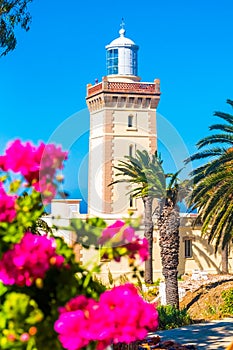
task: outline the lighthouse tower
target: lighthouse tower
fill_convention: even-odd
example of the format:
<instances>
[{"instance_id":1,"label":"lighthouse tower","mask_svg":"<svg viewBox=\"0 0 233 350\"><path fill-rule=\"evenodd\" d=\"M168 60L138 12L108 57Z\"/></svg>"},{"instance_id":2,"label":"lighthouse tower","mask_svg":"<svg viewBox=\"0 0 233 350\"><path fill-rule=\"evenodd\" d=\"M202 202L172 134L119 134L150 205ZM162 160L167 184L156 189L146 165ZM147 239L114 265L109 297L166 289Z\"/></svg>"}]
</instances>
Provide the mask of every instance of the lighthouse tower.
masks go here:
<instances>
[{"instance_id":1,"label":"lighthouse tower","mask_svg":"<svg viewBox=\"0 0 233 350\"><path fill-rule=\"evenodd\" d=\"M107 75L102 78L102 81L94 85L88 84L86 100L90 115L89 161L88 198L88 210L89 214L97 216L106 216L106 214L115 214L119 216L127 215L129 211L135 211L136 216L142 214L142 201L133 199L127 194L130 189L129 184L121 183L113 186L109 186L116 178L116 171L114 166L117 166L120 160L125 160L124 156L129 155L134 156L137 149L141 150L145 149L153 154L157 148L156 121L156 109L158 105L160 97L160 83L157 78L152 82L142 82L138 74L138 51L139 47L130 39L125 36L126 32L123 23L119 33L119 37L106 46L106 61Z\"/></svg>"}]
</instances>

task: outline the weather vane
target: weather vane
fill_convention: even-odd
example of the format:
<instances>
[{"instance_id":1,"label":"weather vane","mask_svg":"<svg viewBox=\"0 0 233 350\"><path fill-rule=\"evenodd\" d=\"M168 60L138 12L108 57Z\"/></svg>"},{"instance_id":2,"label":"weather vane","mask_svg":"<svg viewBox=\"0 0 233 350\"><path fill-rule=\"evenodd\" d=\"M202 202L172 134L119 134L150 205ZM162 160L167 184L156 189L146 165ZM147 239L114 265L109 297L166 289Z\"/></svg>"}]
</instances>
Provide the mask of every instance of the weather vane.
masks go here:
<instances>
[{"instance_id":1,"label":"weather vane","mask_svg":"<svg viewBox=\"0 0 233 350\"><path fill-rule=\"evenodd\" d=\"M123 27L125 26L124 19L125 18L122 18L121 23L120 25L122 29L126 29Z\"/></svg>"}]
</instances>

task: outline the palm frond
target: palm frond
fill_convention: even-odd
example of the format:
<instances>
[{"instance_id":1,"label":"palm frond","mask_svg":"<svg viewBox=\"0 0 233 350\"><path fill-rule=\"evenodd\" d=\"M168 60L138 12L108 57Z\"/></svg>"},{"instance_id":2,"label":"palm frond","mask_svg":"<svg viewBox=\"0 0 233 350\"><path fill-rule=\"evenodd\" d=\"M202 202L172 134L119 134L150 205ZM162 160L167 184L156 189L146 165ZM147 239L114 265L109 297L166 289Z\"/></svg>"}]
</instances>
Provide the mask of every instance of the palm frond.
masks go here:
<instances>
[{"instance_id":1,"label":"palm frond","mask_svg":"<svg viewBox=\"0 0 233 350\"><path fill-rule=\"evenodd\" d=\"M219 130L223 131L227 133L232 133L233 135L233 125L218 124L214 124L209 127L210 130Z\"/></svg>"},{"instance_id":2,"label":"palm frond","mask_svg":"<svg viewBox=\"0 0 233 350\"><path fill-rule=\"evenodd\" d=\"M125 160L120 160L117 166L113 167L117 171L115 176L120 178L115 180L109 185L114 185L120 182L126 182L130 183L136 186L133 186L129 193L136 197L150 196L154 198L156 197L160 198L164 197L165 193L166 184L164 172L162 166L162 160L158 157L157 152L151 156L146 150L141 151L137 149L135 157L125 156Z\"/></svg>"},{"instance_id":3,"label":"palm frond","mask_svg":"<svg viewBox=\"0 0 233 350\"><path fill-rule=\"evenodd\" d=\"M224 152L225 148L224 148L217 147L213 148L201 151L194 154L188 158L184 160L184 163L187 164L192 161L201 159L206 158L212 157L216 157L220 155Z\"/></svg>"},{"instance_id":4,"label":"palm frond","mask_svg":"<svg viewBox=\"0 0 233 350\"><path fill-rule=\"evenodd\" d=\"M217 134L208 136L207 137L202 139L196 144L198 148L199 149L207 145L215 144L218 143L222 143L226 144L231 145L233 144L233 136L229 134Z\"/></svg>"},{"instance_id":5,"label":"palm frond","mask_svg":"<svg viewBox=\"0 0 233 350\"><path fill-rule=\"evenodd\" d=\"M227 99L227 101L225 101L233 107L233 100Z\"/></svg>"},{"instance_id":6,"label":"palm frond","mask_svg":"<svg viewBox=\"0 0 233 350\"><path fill-rule=\"evenodd\" d=\"M215 111L214 114L214 116L216 116L222 119L223 119L230 124L233 124L233 116L231 114L222 112L220 111Z\"/></svg>"}]
</instances>

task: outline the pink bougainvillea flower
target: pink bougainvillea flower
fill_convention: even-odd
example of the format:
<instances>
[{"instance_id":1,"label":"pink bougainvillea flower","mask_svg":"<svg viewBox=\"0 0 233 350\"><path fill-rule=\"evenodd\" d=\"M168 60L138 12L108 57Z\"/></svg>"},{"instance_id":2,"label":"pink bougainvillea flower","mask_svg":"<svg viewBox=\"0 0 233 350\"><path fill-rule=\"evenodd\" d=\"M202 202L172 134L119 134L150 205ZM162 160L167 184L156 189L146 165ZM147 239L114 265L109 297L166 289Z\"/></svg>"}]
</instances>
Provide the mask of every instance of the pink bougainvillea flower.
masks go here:
<instances>
[{"instance_id":1,"label":"pink bougainvillea flower","mask_svg":"<svg viewBox=\"0 0 233 350\"><path fill-rule=\"evenodd\" d=\"M119 233L121 229L125 226L125 223L123 221L117 220L114 224L110 225L102 231L102 234L98 241L99 244L102 245L107 242L112 238L118 233Z\"/></svg>"},{"instance_id":2,"label":"pink bougainvillea flower","mask_svg":"<svg viewBox=\"0 0 233 350\"><path fill-rule=\"evenodd\" d=\"M63 308L59 309L60 315L59 319L55 322L54 329L59 335L58 337L60 341L65 349L74 350L80 349L86 346L90 341L93 337L92 331L90 327L92 322L91 318L93 317L95 308L97 307L97 303L94 299L88 298L84 295L80 295L75 298L71 299Z\"/></svg>"},{"instance_id":3,"label":"pink bougainvillea flower","mask_svg":"<svg viewBox=\"0 0 233 350\"><path fill-rule=\"evenodd\" d=\"M149 247L148 242L146 238L142 238L137 235L135 231L132 227L126 225L123 221L117 220L115 223L109 226L102 231L102 234L98 241L99 244L104 246L105 244L107 247L111 246L112 248L111 250L107 249L103 252L103 258L109 258L109 253L113 257L115 261L119 262L122 256L128 255L130 259L136 259L137 254L139 256L141 261L147 260L149 256ZM126 249L121 249L123 247Z\"/></svg>"},{"instance_id":4,"label":"pink bougainvillea flower","mask_svg":"<svg viewBox=\"0 0 233 350\"><path fill-rule=\"evenodd\" d=\"M5 171L6 171L5 165L5 161L6 157L4 156L0 156L0 170Z\"/></svg>"},{"instance_id":5,"label":"pink bougainvillea flower","mask_svg":"<svg viewBox=\"0 0 233 350\"><path fill-rule=\"evenodd\" d=\"M51 171L55 169L63 169L64 165L63 164L64 160L66 160L68 155L68 153L63 151L62 150L60 146L56 146L53 144L49 144L47 145L43 145L40 147L44 147L41 159L41 174L43 175L47 175L47 171Z\"/></svg>"},{"instance_id":6,"label":"pink bougainvillea flower","mask_svg":"<svg viewBox=\"0 0 233 350\"><path fill-rule=\"evenodd\" d=\"M107 291L100 296L99 306L101 311L103 307L107 305L110 313L113 313L114 317L113 323L115 327L113 334L109 334L111 343L116 343L120 342L129 343L138 339L142 339L147 335L148 331L155 331L158 326L158 313L154 306L144 301L138 293L136 287L131 284L128 284L119 286Z\"/></svg>"},{"instance_id":7,"label":"pink bougainvillea flower","mask_svg":"<svg viewBox=\"0 0 233 350\"><path fill-rule=\"evenodd\" d=\"M41 192L45 203L48 204L54 197L56 193L56 187L55 183L56 179L56 171L59 169L63 169L63 163L67 158L67 152L62 151L61 147L51 144L45 145L42 141L38 147L29 142L23 143L17 139L9 145L9 146L6 150L5 155L0 157L0 169L7 171L11 171L22 174L29 186L33 186L35 190Z\"/></svg>"},{"instance_id":8,"label":"pink bougainvillea flower","mask_svg":"<svg viewBox=\"0 0 233 350\"><path fill-rule=\"evenodd\" d=\"M130 242L134 239L135 235L135 231L132 227L128 226L127 228L126 226L123 232L122 238L124 242Z\"/></svg>"},{"instance_id":9,"label":"pink bougainvillea flower","mask_svg":"<svg viewBox=\"0 0 233 350\"><path fill-rule=\"evenodd\" d=\"M4 167L6 171L10 170L16 173L20 173L24 175L24 176L30 173L31 172L38 172L39 168L38 164L35 162L34 158L34 154L36 150L36 149L30 142L26 142L24 145L21 141L21 140L18 139L9 144L9 146L6 150L5 154L2 158L2 163L4 160Z\"/></svg>"},{"instance_id":10,"label":"pink bougainvillea flower","mask_svg":"<svg viewBox=\"0 0 233 350\"><path fill-rule=\"evenodd\" d=\"M126 284L112 289L101 294L99 302L85 296L78 296L70 301L59 311L60 315L54 326L55 331L59 334L58 337L63 347L68 350L78 350L92 342L97 342L97 349L102 350L111 344L120 342L129 343L133 341L145 338L149 331L155 331L158 326L158 313L155 306L144 301L138 293L136 288L130 284Z\"/></svg>"},{"instance_id":11,"label":"pink bougainvillea flower","mask_svg":"<svg viewBox=\"0 0 233 350\"><path fill-rule=\"evenodd\" d=\"M12 222L15 218L17 214L16 211L15 207L16 201L17 196L11 196L6 193L1 182L0 183L0 222Z\"/></svg>"},{"instance_id":12,"label":"pink bougainvillea flower","mask_svg":"<svg viewBox=\"0 0 233 350\"><path fill-rule=\"evenodd\" d=\"M147 260L149 257L149 247L148 240L145 238L141 238L137 237L136 239L131 242L132 243L127 244L127 248L129 253L129 257L133 259L136 258L137 253L138 254L142 262Z\"/></svg>"},{"instance_id":13,"label":"pink bougainvillea flower","mask_svg":"<svg viewBox=\"0 0 233 350\"><path fill-rule=\"evenodd\" d=\"M32 184L33 188L35 188L36 191L40 192L43 198L43 203L46 205L51 202L51 200L55 197L57 189L56 185L52 182L48 181L45 177L41 179L40 178L40 182L36 182Z\"/></svg>"},{"instance_id":14,"label":"pink bougainvillea flower","mask_svg":"<svg viewBox=\"0 0 233 350\"><path fill-rule=\"evenodd\" d=\"M13 246L13 248L4 253L0 262L0 279L4 284L9 285L28 286L32 285L37 278L43 279L48 269L53 266L61 267L64 261L64 257L56 254L55 240L46 236L41 236L35 235L29 232L26 232L21 241Z\"/></svg>"},{"instance_id":15,"label":"pink bougainvillea flower","mask_svg":"<svg viewBox=\"0 0 233 350\"><path fill-rule=\"evenodd\" d=\"M30 142L23 143L18 139L9 144L9 146L6 150L5 155L0 157L0 166L6 170L10 170L17 173L18 172L22 174L30 182L39 179L39 173L44 176L53 176L56 169L63 169L63 161L67 159L67 152L62 151L60 146L56 146L52 144L45 145L42 141L37 148Z\"/></svg>"}]
</instances>

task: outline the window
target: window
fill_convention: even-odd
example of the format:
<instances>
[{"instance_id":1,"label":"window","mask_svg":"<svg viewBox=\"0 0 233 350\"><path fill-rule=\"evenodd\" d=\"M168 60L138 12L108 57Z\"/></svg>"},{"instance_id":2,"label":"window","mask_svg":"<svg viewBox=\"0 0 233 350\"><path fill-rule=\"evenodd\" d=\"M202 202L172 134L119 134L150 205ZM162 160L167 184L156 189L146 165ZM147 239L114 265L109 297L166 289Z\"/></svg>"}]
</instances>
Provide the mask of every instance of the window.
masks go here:
<instances>
[{"instance_id":1,"label":"window","mask_svg":"<svg viewBox=\"0 0 233 350\"><path fill-rule=\"evenodd\" d=\"M192 258L192 240L190 239L186 239L184 240L185 248L185 258Z\"/></svg>"},{"instance_id":2,"label":"window","mask_svg":"<svg viewBox=\"0 0 233 350\"><path fill-rule=\"evenodd\" d=\"M107 51L107 75L116 74L118 74L118 49L111 49Z\"/></svg>"},{"instance_id":3,"label":"window","mask_svg":"<svg viewBox=\"0 0 233 350\"><path fill-rule=\"evenodd\" d=\"M137 76L137 64L138 66L137 59L137 51L135 51L137 50L133 51L133 75Z\"/></svg>"},{"instance_id":4,"label":"window","mask_svg":"<svg viewBox=\"0 0 233 350\"><path fill-rule=\"evenodd\" d=\"M135 207L134 203L134 199L132 195L130 195L129 202L129 207L131 208Z\"/></svg>"},{"instance_id":5,"label":"window","mask_svg":"<svg viewBox=\"0 0 233 350\"><path fill-rule=\"evenodd\" d=\"M134 116L130 115L128 117L128 127L133 127L133 117Z\"/></svg>"},{"instance_id":6,"label":"window","mask_svg":"<svg viewBox=\"0 0 233 350\"><path fill-rule=\"evenodd\" d=\"M129 148L129 156L132 157L133 155L133 145L130 145Z\"/></svg>"}]
</instances>

